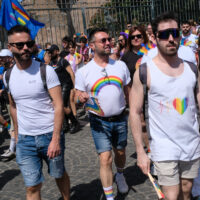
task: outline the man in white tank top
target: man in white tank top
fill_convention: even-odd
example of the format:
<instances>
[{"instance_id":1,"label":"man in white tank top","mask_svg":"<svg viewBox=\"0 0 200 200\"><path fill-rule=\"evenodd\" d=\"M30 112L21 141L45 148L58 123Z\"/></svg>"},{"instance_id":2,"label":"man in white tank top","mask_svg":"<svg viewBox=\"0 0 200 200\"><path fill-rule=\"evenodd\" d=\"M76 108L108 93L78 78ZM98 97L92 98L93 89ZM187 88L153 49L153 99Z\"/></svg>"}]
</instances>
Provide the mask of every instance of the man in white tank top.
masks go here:
<instances>
[{"instance_id":1,"label":"man in white tank top","mask_svg":"<svg viewBox=\"0 0 200 200\"><path fill-rule=\"evenodd\" d=\"M199 125L197 119L197 107L195 99L197 94L198 105L200 102L199 90L195 95L194 91L196 84L196 76L188 64L178 57L177 52L180 40L180 35L177 17L172 13L165 13L155 19L153 23L153 29L157 43L158 51L157 56L147 62L147 71L148 103L149 126L151 141L150 145L151 151L151 159L154 163L155 169L158 175L158 181L167 200L189 200L192 186L193 179L197 177L198 173L200 152L200 144ZM139 71L138 69L134 76L132 88L130 94L130 118L133 137L136 145L137 157L137 164L146 176L150 171L150 161L143 147L142 138L142 134L140 116L143 105L144 92L143 91L143 86L140 80Z\"/></svg>"}]
</instances>

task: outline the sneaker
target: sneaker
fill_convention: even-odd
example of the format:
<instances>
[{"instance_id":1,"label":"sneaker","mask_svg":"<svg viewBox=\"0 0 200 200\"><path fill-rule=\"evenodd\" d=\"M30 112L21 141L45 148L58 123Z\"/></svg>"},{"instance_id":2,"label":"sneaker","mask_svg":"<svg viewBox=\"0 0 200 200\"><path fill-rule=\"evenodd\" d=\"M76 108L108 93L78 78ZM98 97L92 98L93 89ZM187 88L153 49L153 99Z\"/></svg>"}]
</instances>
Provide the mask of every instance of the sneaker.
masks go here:
<instances>
[{"instance_id":1,"label":"sneaker","mask_svg":"<svg viewBox=\"0 0 200 200\"><path fill-rule=\"evenodd\" d=\"M9 149L8 150L7 149L5 153L1 155L1 158L9 158L7 159L14 158L15 157L15 153L13 152Z\"/></svg>"},{"instance_id":2,"label":"sneaker","mask_svg":"<svg viewBox=\"0 0 200 200\"><path fill-rule=\"evenodd\" d=\"M128 192L129 188L127 184L124 176L123 173L119 174L118 172L115 176L115 181L117 185L118 189L119 192L123 194Z\"/></svg>"}]
</instances>

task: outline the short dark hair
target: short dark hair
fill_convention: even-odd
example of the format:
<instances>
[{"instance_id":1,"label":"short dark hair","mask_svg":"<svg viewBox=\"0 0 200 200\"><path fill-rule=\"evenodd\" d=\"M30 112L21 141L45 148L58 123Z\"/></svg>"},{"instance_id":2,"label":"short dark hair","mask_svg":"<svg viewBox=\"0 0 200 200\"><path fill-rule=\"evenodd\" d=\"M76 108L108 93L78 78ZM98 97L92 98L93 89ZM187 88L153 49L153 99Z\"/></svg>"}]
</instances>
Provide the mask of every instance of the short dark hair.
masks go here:
<instances>
[{"instance_id":1,"label":"short dark hair","mask_svg":"<svg viewBox=\"0 0 200 200\"><path fill-rule=\"evenodd\" d=\"M186 20L185 20L181 22L181 25L186 24L190 25L191 27L191 25L190 21Z\"/></svg>"},{"instance_id":2,"label":"short dark hair","mask_svg":"<svg viewBox=\"0 0 200 200\"><path fill-rule=\"evenodd\" d=\"M99 32L104 32L108 33L108 30L104 28L94 28L96 29L92 29L89 34L89 44L91 41L92 43L94 39L94 35Z\"/></svg>"},{"instance_id":3,"label":"short dark hair","mask_svg":"<svg viewBox=\"0 0 200 200\"><path fill-rule=\"evenodd\" d=\"M73 40L68 36L66 36L62 38L62 42L69 42Z\"/></svg>"},{"instance_id":4,"label":"short dark hair","mask_svg":"<svg viewBox=\"0 0 200 200\"><path fill-rule=\"evenodd\" d=\"M80 43L81 42L85 44L87 43L87 38L85 37L81 37L80 39Z\"/></svg>"},{"instance_id":5,"label":"short dark hair","mask_svg":"<svg viewBox=\"0 0 200 200\"><path fill-rule=\"evenodd\" d=\"M24 32L30 35L31 35L30 32L30 30L25 26L19 25L15 25L17 26L12 27L7 33L8 36L13 35L15 33L20 33Z\"/></svg>"},{"instance_id":6,"label":"short dark hair","mask_svg":"<svg viewBox=\"0 0 200 200\"><path fill-rule=\"evenodd\" d=\"M178 25L179 28L179 21L176 13L175 13L171 11L170 12L166 12L156 17L152 22L152 24L153 34L156 35L158 27L158 25L162 22L166 22L172 20L176 21Z\"/></svg>"},{"instance_id":7,"label":"short dark hair","mask_svg":"<svg viewBox=\"0 0 200 200\"><path fill-rule=\"evenodd\" d=\"M68 45L68 46L72 46L74 49L76 47L76 43L74 41L70 41Z\"/></svg>"}]
</instances>

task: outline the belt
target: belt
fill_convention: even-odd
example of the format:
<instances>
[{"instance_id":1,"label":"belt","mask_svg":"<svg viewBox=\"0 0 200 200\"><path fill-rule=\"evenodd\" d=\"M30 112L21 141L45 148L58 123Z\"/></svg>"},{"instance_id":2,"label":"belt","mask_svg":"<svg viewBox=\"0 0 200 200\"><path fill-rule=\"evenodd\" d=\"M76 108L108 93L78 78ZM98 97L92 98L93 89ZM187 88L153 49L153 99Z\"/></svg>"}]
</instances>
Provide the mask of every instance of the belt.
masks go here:
<instances>
[{"instance_id":1,"label":"belt","mask_svg":"<svg viewBox=\"0 0 200 200\"><path fill-rule=\"evenodd\" d=\"M92 112L89 113L91 117L99 118L100 119L105 121L112 122L120 121L121 119L125 114L125 109L118 115L116 115L108 117L104 117L91 113Z\"/></svg>"}]
</instances>

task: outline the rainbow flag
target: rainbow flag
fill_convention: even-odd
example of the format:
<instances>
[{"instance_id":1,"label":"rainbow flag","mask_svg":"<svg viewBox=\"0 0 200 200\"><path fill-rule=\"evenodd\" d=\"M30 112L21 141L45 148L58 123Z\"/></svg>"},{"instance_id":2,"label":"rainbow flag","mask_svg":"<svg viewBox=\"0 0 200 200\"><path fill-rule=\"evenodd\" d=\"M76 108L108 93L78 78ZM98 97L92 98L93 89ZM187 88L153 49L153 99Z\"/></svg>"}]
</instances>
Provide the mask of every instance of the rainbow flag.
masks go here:
<instances>
[{"instance_id":1,"label":"rainbow flag","mask_svg":"<svg viewBox=\"0 0 200 200\"><path fill-rule=\"evenodd\" d=\"M137 55L147 55L148 51L151 49L156 47L156 45L152 43L147 43L149 44L141 44L142 47L141 48L138 52Z\"/></svg>"},{"instance_id":2,"label":"rainbow flag","mask_svg":"<svg viewBox=\"0 0 200 200\"><path fill-rule=\"evenodd\" d=\"M36 36L39 29L44 27L45 25L31 18L21 5L17 0L2 0L0 14L0 25L2 25L6 30L10 30L13 26L18 25L22 25L28 27L31 32L31 36L33 40Z\"/></svg>"}]
</instances>

